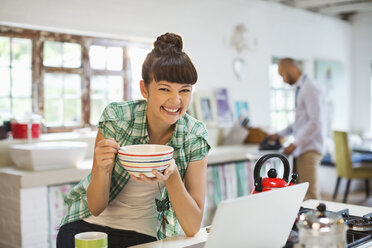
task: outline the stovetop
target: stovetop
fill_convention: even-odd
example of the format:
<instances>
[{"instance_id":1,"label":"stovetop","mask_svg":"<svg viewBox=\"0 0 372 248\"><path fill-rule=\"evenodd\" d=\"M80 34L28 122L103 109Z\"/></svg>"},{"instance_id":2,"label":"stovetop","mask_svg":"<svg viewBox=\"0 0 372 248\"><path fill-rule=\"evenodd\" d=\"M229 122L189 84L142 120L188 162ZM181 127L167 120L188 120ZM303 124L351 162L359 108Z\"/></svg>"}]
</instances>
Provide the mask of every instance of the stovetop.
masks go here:
<instances>
[{"instance_id":1,"label":"stovetop","mask_svg":"<svg viewBox=\"0 0 372 248\"><path fill-rule=\"evenodd\" d=\"M345 209L337 212L333 212L343 217L345 222L348 227L347 234L347 248L355 248L372 247L372 213L362 216L363 217L358 216L354 216L349 214L349 209ZM299 241L299 230L295 224L292 229L286 244L283 248L293 248ZM299 214L300 215L309 211L315 211L312 209L300 207ZM326 210L326 212L332 212L327 210Z\"/></svg>"}]
</instances>

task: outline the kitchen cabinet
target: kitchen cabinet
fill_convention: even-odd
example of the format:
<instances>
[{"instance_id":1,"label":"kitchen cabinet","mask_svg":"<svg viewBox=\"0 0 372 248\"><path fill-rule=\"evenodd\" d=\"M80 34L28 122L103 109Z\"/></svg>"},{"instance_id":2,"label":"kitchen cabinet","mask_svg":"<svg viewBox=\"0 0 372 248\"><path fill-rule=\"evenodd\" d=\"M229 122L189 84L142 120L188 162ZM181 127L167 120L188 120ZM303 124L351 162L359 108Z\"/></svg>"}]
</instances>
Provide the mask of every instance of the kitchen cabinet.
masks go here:
<instances>
[{"instance_id":1,"label":"kitchen cabinet","mask_svg":"<svg viewBox=\"0 0 372 248\"><path fill-rule=\"evenodd\" d=\"M54 233L49 231L51 224L58 222L56 212L50 212L54 204L62 202L61 196L50 199L48 195L55 193L56 185L66 185L77 182L89 174L92 160L85 160L79 164L77 168L73 168L44 171L25 171L19 170L14 167L4 168L0 169L0 247L5 248L18 248L22 247L29 248L46 248L50 247L51 237ZM54 215L51 219L54 222L50 222L50 214Z\"/></svg>"},{"instance_id":2,"label":"kitchen cabinet","mask_svg":"<svg viewBox=\"0 0 372 248\"><path fill-rule=\"evenodd\" d=\"M48 226L48 235L49 247L54 248L56 247L56 238L58 233L58 229L62 218L66 213L67 208L64 202L64 197L73 187L76 183L67 183L69 184L56 185L48 186L47 199L48 197L48 217L49 221Z\"/></svg>"}]
</instances>

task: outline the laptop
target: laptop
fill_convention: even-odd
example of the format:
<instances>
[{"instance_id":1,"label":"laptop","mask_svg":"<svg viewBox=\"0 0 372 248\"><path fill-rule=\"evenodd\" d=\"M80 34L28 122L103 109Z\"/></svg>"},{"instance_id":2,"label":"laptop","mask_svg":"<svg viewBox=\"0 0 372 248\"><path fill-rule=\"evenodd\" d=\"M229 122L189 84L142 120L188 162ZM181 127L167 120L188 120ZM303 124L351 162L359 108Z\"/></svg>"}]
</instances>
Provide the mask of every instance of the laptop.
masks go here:
<instances>
[{"instance_id":1,"label":"laptop","mask_svg":"<svg viewBox=\"0 0 372 248\"><path fill-rule=\"evenodd\" d=\"M223 201L218 205L207 241L189 246L188 248L220 248L232 247L237 248L241 247L268 248L283 247L286 243L308 188L308 182L242 197Z\"/></svg>"}]
</instances>

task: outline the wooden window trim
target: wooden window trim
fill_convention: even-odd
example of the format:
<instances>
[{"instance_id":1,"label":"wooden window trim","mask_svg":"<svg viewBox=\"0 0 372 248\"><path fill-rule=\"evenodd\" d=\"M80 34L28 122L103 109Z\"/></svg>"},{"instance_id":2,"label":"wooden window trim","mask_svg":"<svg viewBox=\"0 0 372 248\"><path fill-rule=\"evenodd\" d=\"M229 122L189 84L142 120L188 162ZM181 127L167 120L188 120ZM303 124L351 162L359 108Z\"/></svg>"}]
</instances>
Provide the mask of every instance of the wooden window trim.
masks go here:
<instances>
[{"instance_id":1,"label":"wooden window trim","mask_svg":"<svg viewBox=\"0 0 372 248\"><path fill-rule=\"evenodd\" d=\"M15 38L24 38L32 40L32 105L32 111L44 116L44 89L43 78L45 73L67 73L80 74L82 79L81 106L81 115L82 122L80 126L72 127L48 127L48 132L70 131L75 128L84 127L93 127L90 124L90 85L91 75L118 75L123 76L123 100L131 100L131 80L130 63L128 51L128 46L131 42L123 40L88 36L47 31L30 29L10 26L0 25L0 35ZM45 41L70 42L80 44L82 49L81 64L81 68L64 68L43 66L43 50ZM90 68L89 57L89 47L92 45L123 47L123 68L119 71L97 70ZM143 42L135 42L141 46L148 46ZM37 97L37 101L33 100Z\"/></svg>"}]
</instances>

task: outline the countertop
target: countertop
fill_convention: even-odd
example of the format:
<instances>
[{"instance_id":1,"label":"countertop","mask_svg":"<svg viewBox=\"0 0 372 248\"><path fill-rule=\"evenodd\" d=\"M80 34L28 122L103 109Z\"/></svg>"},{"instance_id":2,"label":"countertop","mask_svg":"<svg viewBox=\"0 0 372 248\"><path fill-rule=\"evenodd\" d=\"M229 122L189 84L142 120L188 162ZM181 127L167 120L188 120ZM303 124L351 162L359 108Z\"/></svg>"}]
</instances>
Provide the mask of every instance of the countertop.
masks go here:
<instances>
[{"instance_id":1,"label":"countertop","mask_svg":"<svg viewBox=\"0 0 372 248\"><path fill-rule=\"evenodd\" d=\"M0 181L4 176L6 179L16 181L20 188L27 188L44 186L78 182L79 181L90 173L92 165L92 160L85 160L79 163L78 163L77 167L73 167L69 168L48 170L38 171L34 171L20 170L13 166L6 168L0 168Z\"/></svg>"},{"instance_id":2,"label":"countertop","mask_svg":"<svg viewBox=\"0 0 372 248\"><path fill-rule=\"evenodd\" d=\"M201 242L205 242L208 238L208 234L205 227L200 229L200 231L193 237L187 237L184 235L179 235L168 238L161 240L140 245L132 246L132 248L178 248L190 246ZM354 215L361 216L366 214L372 212L372 208L368 207L339 203L327 201L319 200L308 200L304 201L302 205L303 207L315 209L319 202L325 203L328 210L334 211L338 211L349 207L349 214Z\"/></svg>"},{"instance_id":3,"label":"countertop","mask_svg":"<svg viewBox=\"0 0 372 248\"><path fill-rule=\"evenodd\" d=\"M86 159L78 164L77 167L58 169L39 171L33 171L21 170L14 166L0 168L0 181L2 177L11 177L19 181L20 188L26 188L59 184L77 182L89 174L92 166L92 159ZM241 145L221 146L213 147L208 154L208 165L221 164L229 162L248 160L256 160L264 154L276 151L258 151L256 144L250 144L246 145Z\"/></svg>"}]
</instances>

